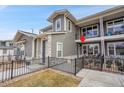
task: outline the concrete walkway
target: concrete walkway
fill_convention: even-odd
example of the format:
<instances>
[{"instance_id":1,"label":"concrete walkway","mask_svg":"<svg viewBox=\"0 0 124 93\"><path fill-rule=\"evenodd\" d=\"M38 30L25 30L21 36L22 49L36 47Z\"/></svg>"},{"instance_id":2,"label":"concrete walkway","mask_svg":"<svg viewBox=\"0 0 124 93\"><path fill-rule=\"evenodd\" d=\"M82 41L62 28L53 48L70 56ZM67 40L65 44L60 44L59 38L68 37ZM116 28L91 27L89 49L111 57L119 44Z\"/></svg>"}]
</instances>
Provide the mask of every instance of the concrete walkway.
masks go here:
<instances>
[{"instance_id":1,"label":"concrete walkway","mask_svg":"<svg viewBox=\"0 0 124 93\"><path fill-rule=\"evenodd\" d=\"M85 69L82 69L78 74L77 72L77 76L82 77L83 78L79 85L81 87L124 87L124 75L110 73L98 71Z\"/></svg>"}]
</instances>

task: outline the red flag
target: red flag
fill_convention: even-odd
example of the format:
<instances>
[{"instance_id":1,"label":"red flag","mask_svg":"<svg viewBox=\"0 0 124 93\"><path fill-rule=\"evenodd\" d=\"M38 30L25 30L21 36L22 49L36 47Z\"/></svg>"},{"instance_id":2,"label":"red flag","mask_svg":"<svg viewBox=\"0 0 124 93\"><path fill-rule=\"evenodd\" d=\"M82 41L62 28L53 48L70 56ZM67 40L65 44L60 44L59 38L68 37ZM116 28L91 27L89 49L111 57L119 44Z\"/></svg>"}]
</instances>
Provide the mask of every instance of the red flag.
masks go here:
<instances>
[{"instance_id":1,"label":"red flag","mask_svg":"<svg viewBox=\"0 0 124 93\"><path fill-rule=\"evenodd\" d=\"M83 44L85 41L85 37L83 36L81 36L80 39Z\"/></svg>"}]
</instances>

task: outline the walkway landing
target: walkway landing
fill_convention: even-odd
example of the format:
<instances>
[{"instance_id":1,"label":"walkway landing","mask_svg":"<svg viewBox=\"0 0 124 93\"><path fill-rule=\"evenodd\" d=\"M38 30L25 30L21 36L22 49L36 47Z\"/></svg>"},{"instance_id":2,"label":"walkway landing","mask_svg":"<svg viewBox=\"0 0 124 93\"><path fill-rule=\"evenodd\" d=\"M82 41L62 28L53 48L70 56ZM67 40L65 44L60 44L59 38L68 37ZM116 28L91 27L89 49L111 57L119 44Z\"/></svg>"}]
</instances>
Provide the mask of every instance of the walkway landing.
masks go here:
<instances>
[{"instance_id":1,"label":"walkway landing","mask_svg":"<svg viewBox=\"0 0 124 93\"><path fill-rule=\"evenodd\" d=\"M124 87L124 75L117 74L104 72L92 70L86 69L82 69L78 74L77 72L77 76L82 77L83 78L79 85L81 87Z\"/></svg>"}]
</instances>

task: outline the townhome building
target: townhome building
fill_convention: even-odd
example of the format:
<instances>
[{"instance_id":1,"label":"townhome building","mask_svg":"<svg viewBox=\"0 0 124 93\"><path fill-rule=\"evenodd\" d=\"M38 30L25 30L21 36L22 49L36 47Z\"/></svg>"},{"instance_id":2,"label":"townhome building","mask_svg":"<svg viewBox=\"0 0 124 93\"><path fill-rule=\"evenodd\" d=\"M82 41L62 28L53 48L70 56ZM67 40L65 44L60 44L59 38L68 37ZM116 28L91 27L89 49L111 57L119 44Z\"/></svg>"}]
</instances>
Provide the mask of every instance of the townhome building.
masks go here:
<instances>
[{"instance_id":1,"label":"townhome building","mask_svg":"<svg viewBox=\"0 0 124 93\"><path fill-rule=\"evenodd\" d=\"M35 43L34 42L35 36L38 35L33 33L20 30L18 30L13 39L13 44L15 48L14 49L14 56L15 54L17 58L18 58L22 57L20 58L32 59L33 57L33 53L34 49L32 49Z\"/></svg>"},{"instance_id":2,"label":"townhome building","mask_svg":"<svg viewBox=\"0 0 124 93\"><path fill-rule=\"evenodd\" d=\"M0 40L0 63L3 62L4 59L4 62L10 60L8 59L10 54L11 55L13 56L14 54L14 48L12 40Z\"/></svg>"},{"instance_id":3,"label":"townhome building","mask_svg":"<svg viewBox=\"0 0 124 93\"><path fill-rule=\"evenodd\" d=\"M12 40L0 40L0 56L13 55L14 53L13 49L14 49L13 43Z\"/></svg>"},{"instance_id":4,"label":"townhome building","mask_svg":"<svg viewBox=\"0 0 124 93\"><path fill-rule=\"evenodd\" d=\"M52 14L49 16L48 21L52 24L46 27L47 28L40 29L40 33L36 38L37 44L35 44L36 46L34 48L34 57L38 57L37 58L41 57L43 58L48 56L53 57L67 57L71 56L76 55L76 45L75 41L76 25L76 20L74 16L67 10L60 10L56 11Z\"/></svg>"},{"instance_id":5,"label":"townhome building","mask_svg":"<svg viewBox=\"0 0 124 93\"><path fill-rule=\"evenodd\" d=\"M42 29L40 29L40 34L35 37L34 41L34 45L32 49L33 52L32 57L41 58L48 57L46 56L55 57L77 57L85 55L101 55L119 57L123 57L124 55L124 6L118 6L113 8L94 14L80 19L76 19L68 10L58 10L52 13L48 18L48 21L52 24ZM84 43L81 42L80 38L82 35L86 38Z\"/></svg>"},{"instance_id":6,"label":"townhome building","mask_svg":"<svg viewBox=\"0 0 124 93\"><path fill-rule=\"evenodd\" d=\"M76 24L77 26L78 24L79 30L75 31L77 32L76 35L77 36L75 41L78 45L78 51L77 55L85 55L83 54L90 55L90 54L93 55L99 54L107 56L122 57L124 56L124 6L120 6L116 7L103 11L99 13L93 14L95 15L88 16L84 18L78 19ZM85 43L81 44L79 43L81 42L79 38L80 38L81 35L84 35L86 38Z\"/></svg>"}]
</instances>

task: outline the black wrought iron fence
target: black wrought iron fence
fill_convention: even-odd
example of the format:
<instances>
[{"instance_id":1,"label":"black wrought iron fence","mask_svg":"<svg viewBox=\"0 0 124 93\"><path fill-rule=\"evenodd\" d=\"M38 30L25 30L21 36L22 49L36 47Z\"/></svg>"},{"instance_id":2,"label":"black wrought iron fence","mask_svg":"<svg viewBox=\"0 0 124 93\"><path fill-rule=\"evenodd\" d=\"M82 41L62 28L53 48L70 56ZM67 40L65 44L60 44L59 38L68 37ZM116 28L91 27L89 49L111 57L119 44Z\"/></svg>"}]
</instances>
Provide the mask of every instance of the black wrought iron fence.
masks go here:
<instances>
[{"instance_id":1,"label":"black wrought iron fence","mask_svg":"<svg viewBox=\"0 0 124 93\"><path fill-rule=\"evenodd\" d=\"M48 57L48 67L51 68L63 71L70 73L75 74L75 59L59 58L53 57Z\"/></svg>"},{"instance_id":2,"label":"black wrought iron fence","mask_svg":"<svg viewBox=\"0 0 124 93\"><path fill-rule=\"evenodd\" d=\"M80 70L84 68L96 70L103 71L118 73L124 74L124 59L120 58L116 58L100 56L82 56L84 57L70 59L68 58L62 58L50 57L34 59L24 59L26 58L20 59L15 59L11 57L10 60L6 61L4 60L0 62L0 82L3 82L18 76L30 73L36 71L41 70L45 68L50 68L55 69L66 72L76 75Z\"/></svg>"},{"instance_id":3,"label":"black wrought iron fence","mask_svg":"<svg viewBox=\"0 0 124 93\"><path fill-rule=\"evenodd\" d=\"M43 69L47 67L47 65L43 63L43 59L44 60L46 64L48 60L47 58L42 59L44 58L36 59L32 59L28 60L24 58L25 59L17 60L11 60L7 62L3 61L5 62L0 62L0 82L3 82L11 79L18 76L26 74L37 71Z\"/></svg>"},{"instance_id":4,"label":"black wrought iron fence","mask_svg":"<svg viewBox=\"0 0 124 93\"><path fill-rule=\"evenodd\" d=\"M103 65L103 71L111 72L124 74L124 59L122 58L106 57L105 56L105 61Z\"/></svg>"},{"instance_id":5,"label":"black wrought iron fence","mask_svg":"<svg viewBox=\"0 0 124 93\"><path fill-rule=\"evenodd\" d=\"M102 70L102 68L104 61L104 57L102 56L83 56L83 67L85 68L97 70Z\"/></svg>"},{"instance_id":6,"label":"black wrought iron fence","mask_svg":"<svg viewBox=\"0 0 124 93\"><path fill-rule=\"evenodd\" d=\"M77 72L78 73L84 66L83 57L79 57L81 58L76 58L75 61L75 76Z\"/></svg>"}]
</instances>

